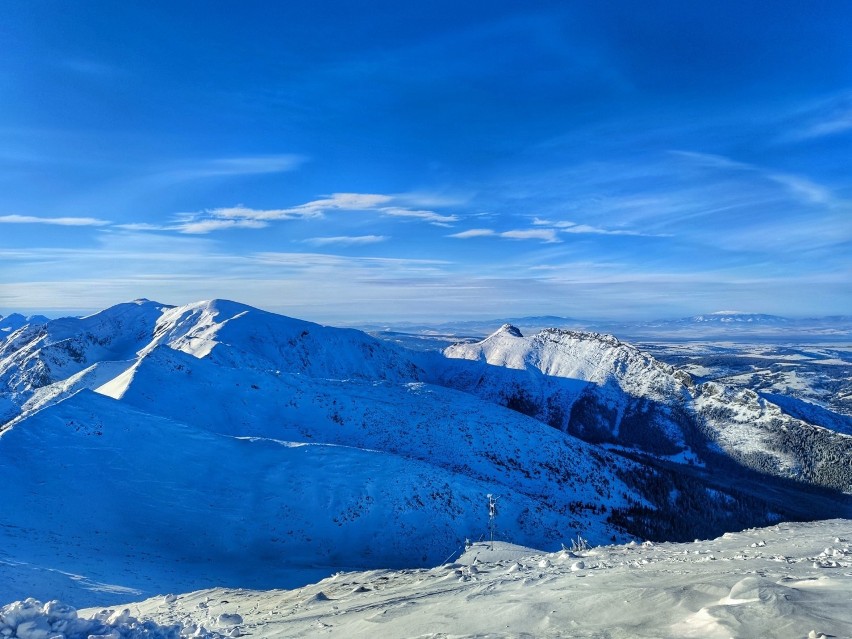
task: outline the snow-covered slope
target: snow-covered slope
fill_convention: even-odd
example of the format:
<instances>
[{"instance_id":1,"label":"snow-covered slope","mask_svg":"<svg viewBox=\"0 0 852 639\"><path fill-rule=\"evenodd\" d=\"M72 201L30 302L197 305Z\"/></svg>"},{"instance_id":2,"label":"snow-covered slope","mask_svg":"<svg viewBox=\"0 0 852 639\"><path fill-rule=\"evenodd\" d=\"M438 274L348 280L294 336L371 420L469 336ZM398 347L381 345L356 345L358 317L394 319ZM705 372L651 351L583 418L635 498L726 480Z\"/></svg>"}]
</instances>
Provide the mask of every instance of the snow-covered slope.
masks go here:
<instances>
[{"instance_id":1,"label":"snow-covered slope","mask_svg":"<svg viewBox=\"0 0 852 639\"><path fill-rule=\"evenodd\" d=\"M481 342L454 345L444 350L446 360L440 365L437 375L440 382L526 413L557 428L594 442L611 442L634 446L663 455L689 454L687 438L679 422L689 401L689 376L655 360L632 346L609 335L549 329L526 338L513 326L506 325Z\"/></svg>"},{"instance_id":2,"label":"snow-covered slope","mask_svg":"<svg viewBox=\"0 0 852 639\"><path fill-rule=\"evenodd\" d=\"M149 415L118 401L85 390L16 424L1 434L4 511L15 515L0 531L2 552L33 569L57 571L55 582L36 596L65 596L74 604L115 601L117 593L93 585L88 599L78 584L62 584L62 574L79 575L92 584L116 584L143 594L186 588L186 584L264 585L287 582L286 572L323 565L329 573L336 567L396 566L440 562L468 536L485 533L487 525L486 493L499 493L503 532L524 543L568 537L572 531L561 532L569 518L538 499L482 475L461 472L387 451L262 437L235 437ZM0 579L0 600L21 597L22 581ZM129 552L137 563L131 572L123 565Z\"/></svg>"},{"instance_id":3,"label":"snow-covered slope","mask_svg":"<svg viewBox=\"0 0 852 639\"><path fill-rule=\"evenodd\" d=\"M493 550L486 544L474 544L457 562L420 570L344 572L301 589L264 591L218 588L129 604L129 613L164 624L206 628L229 634L246 634L259 639L283 637L399 638L420 637L605 637L612 639L674 638L725 639L734 637L770 639L852 637L852 549L848 519L804 524L789 524L728 534L716 539L683 544L636 544L548 554L499 542ZM85 617L97 611L81 611Z\"/></svg>"},{"instance_id":4,"label":"snow-covered slope","mask_svg":"<svg viewBox=\"0 0 852 639\"><path fill-rule=\"evenodd\" d=\"M115 306L90 316L79 318L71 317L52 320L42 324L25 325L0 342L0 393L12 405L0 417L0 425L11 419L32 396L37 389L65 380L99 362L135 359L137 351L149 342L155 325L165 306L148 300L140 300Z\"/></svg>"},{"instance_id":5,"label":"snow-covered slope","mask_svg":"<svg viewBox=\"0 0 852 639\"><path fill-rule=\"evenodd\" d=\"M444 350L445 359L435 367L438 382L520 411L591 442L605 442L680 462L719 462L720 456L766 474L788 477L852 493L852 441L850 435L803 421L785 413L778 406L749 390L736 389L714 383L695 385L690 376L609 335L550 329L526 338L516 328L507 325L480 342L453 345Z\"/></svg>"},{"instance_id":6,"label":"snow-covered slope","mask_svg":"<svg viewBox=\"0 0 852 639\"><path fill-rule=\"evenodd\" d=\"M46 323L50 318L40 315L25 316L19 313L13 313L7 316L0 316L0 337L10 334L26 325L37 325Z\"/></svg>"},{"instance_id":7,"label":"snow-covered slope","mask_svg":"<svg viewBox=\"0 0 852 639\"><path fill-rule=\"evenodd\" d=\"M200 357L205 357L223 365L239 368L272 369L318 377L341 379L351 378L386 379L397 381L415 381L420 374L416 367L402 355L398 349L356 330L328 327L267 312L234 302L222 300L212 300L166 310L157 322L150 344L142 350L142 354L161 344Z\"/></svg>"},{"instance_id":8,"label":"snow-covered slope","mask_svg":"<svg viewBox=\"0 0 852 639\"><path fill-rule=\"evenodd\" d=\"M809 423L785 413L780 407L750 390L737 389L711 382L696 386L694 404L697 420L712 443L724 452L726 456L761 472L780 475L850 493L852 489L852 438L849 434Z\"/></svg>"},{"instance_id":9,"label":"snow-covered slope","mask_svg":"<svg viewBox=\"0 0 852 639\"><path fill-rule=\"evenodd\" d=\"M88 317L56 319L42 325L25 326L0 344L0 427L17 416L49 404L81 388L95 388L132 366L137 358L161 345L214 361L221 365L242 369L269 369L335 379L358 378L415 381L423 373L396 348L354 329L337 329L274 314L226 300L205 301L174 308L145 299L115 306Z\"/></svg>"},{"instance_id":10,"label":"snow-covered slope","mask_svg":"<svg viewBox=\"0 0 852 639\"><path fill-rule=\"evenodd\" d=\"M539 544L558 543L568 531L580 531L600 541L618 533L604 522L612 509L627 507L629 498L642 502L642 496L626 486L617 474L628 471L634 465L582 441L562 434L533 419L457 391L421 383L395 384L384 381L314 379L280 372L224 368L207 359L200 360L168 348L158 348L142 358L134 368L97 391L122 399L123 403L225 435L262 437L350 446L370 450L380 450L489 482L489 493L518 492L535 501L536 510L556 513L562 518L558 526L540 526L533 535Z\"/></svg>"}]
</instances>

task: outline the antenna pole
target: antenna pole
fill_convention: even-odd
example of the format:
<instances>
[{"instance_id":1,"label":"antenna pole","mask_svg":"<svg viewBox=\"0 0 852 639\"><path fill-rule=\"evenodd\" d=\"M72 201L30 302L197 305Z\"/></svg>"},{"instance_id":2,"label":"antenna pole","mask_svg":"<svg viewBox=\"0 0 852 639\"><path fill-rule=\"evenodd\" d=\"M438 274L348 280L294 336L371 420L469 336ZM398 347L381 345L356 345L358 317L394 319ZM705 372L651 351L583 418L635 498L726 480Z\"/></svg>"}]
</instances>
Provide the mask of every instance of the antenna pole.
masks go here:
<instances>
[{"instance_id":1,"label":"antenna pole","mask_svg":"<svg viewBox=\"0 0 852 639\"><path fill-rule=\"evenodd\" d=\"M493 550L494 533L496 514L497 514L496 505L498 497L491 494L486 495L488 499L489 517L490 541L490 550Z\"/></svg>"}]
</instances>

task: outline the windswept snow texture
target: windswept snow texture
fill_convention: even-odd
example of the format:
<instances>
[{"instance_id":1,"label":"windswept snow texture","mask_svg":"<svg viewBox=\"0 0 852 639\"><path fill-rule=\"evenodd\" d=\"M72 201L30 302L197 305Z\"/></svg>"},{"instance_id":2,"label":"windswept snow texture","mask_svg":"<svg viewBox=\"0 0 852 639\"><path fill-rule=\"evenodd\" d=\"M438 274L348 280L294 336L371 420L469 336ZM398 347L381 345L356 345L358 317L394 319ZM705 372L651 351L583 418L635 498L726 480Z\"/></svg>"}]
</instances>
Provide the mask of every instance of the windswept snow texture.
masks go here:
<instances>
[{"instance_id":1,"label":"windswept snow texture","mask_svg":"<svg viewBox=\"0 0 852 639\"><path fill-rule=\"evenodd\" d=\"M848 519L803 524L788 524L727 534L717 539L681 544L634 544L545 553L498 542L492 551L487 543L476 543L456 562L421 570L342 572L315 584L294 590L255 591L216 588L182 595L154 598L128 606L133 615L163 624L190 623L264 639L278 637L404 638L413 637L607 637L611 639L675 638L726 639L733 637L769 639L851 637L852 629L852 549Z\"/></svg>"},{"instance_id":2,"label":"windswept snow texture","mask_svg":"<svg viewBox=\"0 0 852 639\"><path fill-rule=\"evenodd\" d=\"M80 617L76 609L58 600L51 600L44 604L32 597L25 600L13 602L0 608L0 636L16 639L178 639L192 636L201 639L217 639L222 636L193 624L186 626L179 623L162 626L151 620L142 621L130 615L129 610L102 610L89 617Z\"/></svg>"},{"instance_id":3,"label":"windswept snow texture","mask_svg":"<svg viewBox=\"0 0 852 639\"><path fill-rule=\"evenodd\" d=\"M850 436L788 416L765 396L708 379L697 385L687 373L611 336L549 329L530 337L508 325L481 342L450 346L445 353L413 351L354 330L327 327L220 300L174 307L140 299L86 317L25 324L0 340L0 600L61 598L72 605L107 605L157 594L217 586L294 587L339 570L437 565L470 538L479 539L489 530L487 494L498 496L498 538L551 551L580 533L596 545L640 537L690 539L791 517L840 516L850 511L844 495L804 492L809 508L803 515L800 488L766 483L766 475L728 473L736 464L843 490L849 486ZM720 458L733 464L716 478Z\"/></svg>"}]
</instances>

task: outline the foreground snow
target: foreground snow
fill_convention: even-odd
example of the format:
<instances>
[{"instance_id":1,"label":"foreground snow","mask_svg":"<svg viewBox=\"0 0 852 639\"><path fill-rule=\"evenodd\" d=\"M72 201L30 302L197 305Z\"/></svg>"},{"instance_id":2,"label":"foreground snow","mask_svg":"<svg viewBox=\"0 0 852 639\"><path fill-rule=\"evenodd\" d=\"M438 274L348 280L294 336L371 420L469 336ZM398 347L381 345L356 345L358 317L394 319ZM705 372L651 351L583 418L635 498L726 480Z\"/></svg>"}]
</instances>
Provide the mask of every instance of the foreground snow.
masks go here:
<instances>
[{"instance_id":1,"label":"foreground snow","mask_svg":"<svg viewBox=\"0 0 852 639\"><path fill-rule=\"evenodd\" d=\"M197 639L218 639L219 635L193 625L185 626L178 624L163 626L149 620L142 621L130 615L128 610L104 610L88 617L78 615L76 609L58 600L52 600L44 604L36 599L30 598L23 601L14 602L0 608L0 636L13 639L179 639L191 636Z\"/></svg>"},{"instance_id":2,"label":"foreground snow","mask_svg":"<svg viewBox=\"0 0 852 639\"><path fill-rule=\"evenodd\" d=\"M722 637L852 637L852 523L848 519L800 524L786 524L724 535L718 539L685 544L635 544L595 548L587 551L540 554L530 549L498 543L492 551L487 544L476 543L455 563L429 569L340 573L316 584L295 590L256 591L218 588L177 596L161 596L127 606L131 614L164 626L201 627L231 636L276 637L610 637Z\"/></svg>"}]
</instances>

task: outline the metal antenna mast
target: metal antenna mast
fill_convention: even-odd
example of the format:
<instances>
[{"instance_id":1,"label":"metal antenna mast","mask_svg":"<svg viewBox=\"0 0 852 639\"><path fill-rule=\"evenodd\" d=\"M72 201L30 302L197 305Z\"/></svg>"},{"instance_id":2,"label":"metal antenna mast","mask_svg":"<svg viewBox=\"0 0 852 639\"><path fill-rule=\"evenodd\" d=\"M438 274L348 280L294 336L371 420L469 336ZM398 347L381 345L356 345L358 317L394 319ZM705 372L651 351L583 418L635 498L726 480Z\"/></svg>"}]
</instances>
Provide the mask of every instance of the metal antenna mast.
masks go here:
<instances>
[{"instance_id":1,"label":"metal antenna mast","mask_svg":"<svg viewBox=\"0 0 852 639\"><path fill-rule=\"evenodd\" d=\"M490 549L493 550L494 532L497 510L496 506L498 497L491 494L486 495L488 499L489 517L490 541Z\"/></svg>"}]
</instances>

